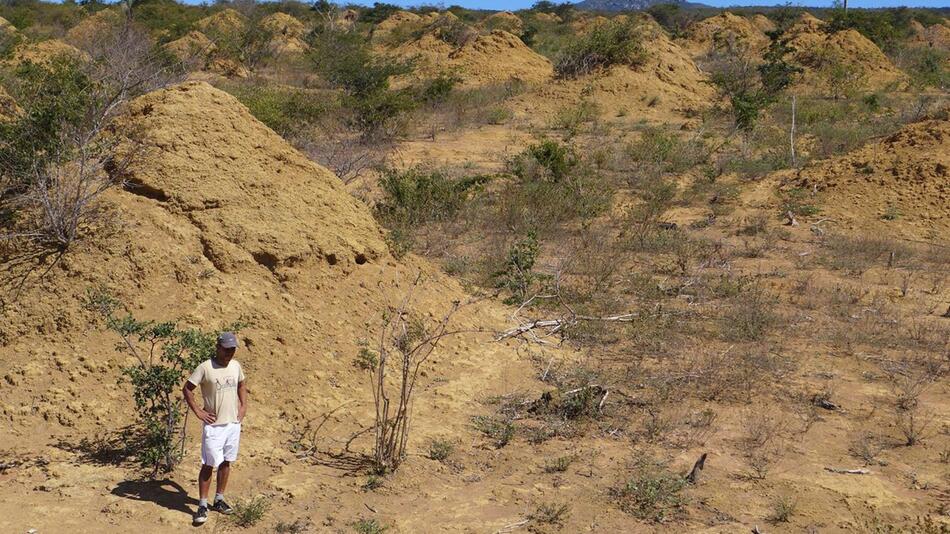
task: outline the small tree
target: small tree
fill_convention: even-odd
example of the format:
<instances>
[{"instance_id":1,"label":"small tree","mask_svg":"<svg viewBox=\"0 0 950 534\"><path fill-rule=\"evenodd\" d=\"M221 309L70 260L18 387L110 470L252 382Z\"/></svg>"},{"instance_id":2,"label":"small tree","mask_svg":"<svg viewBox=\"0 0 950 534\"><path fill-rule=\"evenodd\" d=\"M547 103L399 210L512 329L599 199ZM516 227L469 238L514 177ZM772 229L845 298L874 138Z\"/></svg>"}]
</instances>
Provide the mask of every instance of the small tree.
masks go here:
<instances>
[{"instance_id":1,"label":"small tree","mask_svg":"<svg viewBox=\"0 0 950 534\"><path fill-rule=\"evenodd\" d=\"M375 411L373 460L377 471L382 473L395 471L405 458L411 423L413 395L421 366L432 356L442 338L454 333L447 330L450 321L460 304L457 300L441 320L433 324L428 324L421 318L410 313L409 308L414 289L419 285L421 278L420 274L415 280L406 296L398 308L390 308L384 315L377 347L378 353L375 358L368 354L363 356L372 377ZM395 366L394 380L388 373Z\"/></svg>"},{"instance_id":2,"label":"small tree","mask_svg":"<svg viewBox=\"0 0 950 534\"><path fill-rule=\"evenodd\" d=\"M575 39L562 53L555 64L555 73L562 78L575 78L612 65L641 65L646 57L646 50L643 44L643 29L633 20L621 20L603 23L595 27L585 34Z\"/></svg>"},{"instance_id":3,"label":"small tree","mask_svg":"<svg viewBox=\"0 0 950 534\"><path fill-rule=\"evenodd\" d=\"M172 471L183 458L187 415L181 396L174 393L179 389L186 374L199 364L215 355L216 334L191 328L181 329L172 321L161 322L136 320L132 315L116 316L121 304L105 290L101 289L87 291L85 307L103 318L106 327L120 336L121 340L116 349L135 357L136 363L122 368L122 374L130 381L139 419L140 434L132 448L142 466L150 470L150 476ZM238 331L243 325L235 323L224 328L231 331Z\"/></svg>"},{"instance_id":4,"label":"small tree","mask_svg":"<svg viewBox=\"0 0 950 534\"><path fill-rule=\"evenodd\" d=\"M172 81L164 56L155 52L145 31L127 19L124 23L102 35L88 51L87 58L67 53L42 62L26 61L12 68L4 85L23 109L13 120L0 123L0 245L45 258L55 256L52 266L101 214L100 197L108 189L122 183L126 169L139 153L133 130L126 128L118 135L114 120L131 98ZM20 278L17 294L29 275L28 271Z\"/></svg>"}]
</instances>

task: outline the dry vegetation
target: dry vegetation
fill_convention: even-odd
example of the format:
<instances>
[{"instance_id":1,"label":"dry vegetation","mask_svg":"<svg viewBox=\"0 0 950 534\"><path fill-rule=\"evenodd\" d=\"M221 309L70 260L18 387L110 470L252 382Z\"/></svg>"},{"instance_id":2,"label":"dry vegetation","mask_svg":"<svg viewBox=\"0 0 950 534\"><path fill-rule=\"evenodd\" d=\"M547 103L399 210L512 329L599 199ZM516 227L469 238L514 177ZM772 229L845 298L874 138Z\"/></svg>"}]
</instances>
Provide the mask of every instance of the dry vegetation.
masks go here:
<instances>
[{"instance_id":1,"label":"dry vegetation","mask_svg":"<svg viewBox=\"0 0 950 534\"><path fill-rule=\"evenodd\" d=\"M131 518L156 533L184 521L192 472L181 467L162 484L129 482L144 454L116 420L133 423L124 384L105 390L125 368L78 300L88 289L108 285L144 318L175 319L204 330L249 315L245 353L260 417L235 475L243 500L231 527L283 532L625 532L629 531L944 532L950 527L950 390L950 196L946 20L938 11L822 12L823 20L784 9L701 18L673 7L607 18L544 2L530 10L496 15L458 8L403 11L381 3L371 8L242 2L195 8L157 0L133 8L63 5L4 6L2 84L12 101L0 124L0 235L5 271L0 348L0 412L12 438L0 441L3 528L54 525L13 507L49 506L50 522L76 511L59 498L73 497L102 516L75 520L76 529L112 531ZM50 38L63 38L51 60L35 55ZM424 512L436 500L446 510L437 523ZM234 309L219 299L234 289Z\"/></svg>"}]
</instances>

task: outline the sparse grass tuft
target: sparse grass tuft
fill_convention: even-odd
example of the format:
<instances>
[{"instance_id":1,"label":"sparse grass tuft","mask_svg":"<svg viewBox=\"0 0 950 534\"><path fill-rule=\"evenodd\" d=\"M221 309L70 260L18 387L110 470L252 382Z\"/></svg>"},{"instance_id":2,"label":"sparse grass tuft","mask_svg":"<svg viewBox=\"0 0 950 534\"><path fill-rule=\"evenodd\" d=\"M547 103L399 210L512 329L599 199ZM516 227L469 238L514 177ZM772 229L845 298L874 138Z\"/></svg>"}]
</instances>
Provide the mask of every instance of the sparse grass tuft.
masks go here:
<instances>
[{"instance_id":1,"label":"sparse grass tuft","mask_svg":"<svg viewBox=\"0 0 950 534\"><path fill-rule=\"evenodd\" d=\"M245 528L255 525L262 519L270 505L268 499L263 496L258 496L248 500L239 500L233 505L234 513L230 516L230 520L236 525Z\"/></svg>"},{"instance_id":2,"label":"sparse grass tuft","mask_svg":"<svg viewBox=\"0 0 950 534\"><path fill-rule=\"evenodd\" d=\"M570 465L575 459L575 455L567 455L548 460L543 467L545 473L555 473L566 472Z\"/></svg>"},{"instance_id":3,"label":"sparse grass tuft","mask_svg":"<svg viewBox=\"0 0 950 534\"><path fill-rule=\"evenodd\" d=\"M680 492L687 486L684 477L668 471L665 465L648 460L640 461L632 478L615 492L623 510L641 519L648 520L659 523L671 519L683 508L685 501Z\"/></svg>"},{"instance_id":4,"label":"sparse grass tuft","mask_svg":"<svg viewBox=\"0 0 950 534\"><path fill-rule=\"evenodd\" d=\"M769 519L774 522L779 523L787 523L791 517L795 512L797 508L797 499L786 495L785 495L774 498L771 504L772 512Z\"/></svg>"},{"instance_id":5,"label":"sparse grass tuft","mask_svg":"<svg viewBox=\"0 0 950 534\"><path fill-rule=\"evenodd\" d=\"M429 458L441 462L449 458L454 451L454 444L450 441L446 439L435 439L430 443L428 455Z\"/></svg>"},{"instance_id":6,"label":"sparse grass tuft","mask_svg":"<svg viewBox=\"0 0 950 534\"><path fill-rule=\"evenodd\" d=\"M496 448L503 448L513 439L516 429L514 423L510 420L497 417L477 416L472 420L475 428L493 440L494 444Z\"/></svg>"},{"instance_id":7,"label":"sparse grass tuft","mask_svg":"<svg viewBox=\"0 0 950 534\"><path fill-rule=\"evenodd\" d=\"M381 534L387 531L388 527L383 526L375 519L360 519L352 524L354 531L358 534Z\"/></svg>"}]
</instances>

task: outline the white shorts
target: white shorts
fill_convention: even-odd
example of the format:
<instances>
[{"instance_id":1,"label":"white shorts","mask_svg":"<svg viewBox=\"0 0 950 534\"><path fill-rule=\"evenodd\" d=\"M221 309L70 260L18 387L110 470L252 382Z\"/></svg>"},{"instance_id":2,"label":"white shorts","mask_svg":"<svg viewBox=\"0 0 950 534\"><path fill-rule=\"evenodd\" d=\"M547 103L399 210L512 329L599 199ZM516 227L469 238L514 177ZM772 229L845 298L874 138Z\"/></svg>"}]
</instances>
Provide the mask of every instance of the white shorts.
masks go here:
<instances>
[{"instance_id":1,"label":"white shorts","mask_svg":"<svg viewBox=\"0 0 950 534\"><path fill-rule=\"evenodd\" d=\"M217 468L224 461L232 462L237 460L241 429L241 423L234 422L222 425L203 425L201 456L203 464Z\"/></svg>"}]
</instances>

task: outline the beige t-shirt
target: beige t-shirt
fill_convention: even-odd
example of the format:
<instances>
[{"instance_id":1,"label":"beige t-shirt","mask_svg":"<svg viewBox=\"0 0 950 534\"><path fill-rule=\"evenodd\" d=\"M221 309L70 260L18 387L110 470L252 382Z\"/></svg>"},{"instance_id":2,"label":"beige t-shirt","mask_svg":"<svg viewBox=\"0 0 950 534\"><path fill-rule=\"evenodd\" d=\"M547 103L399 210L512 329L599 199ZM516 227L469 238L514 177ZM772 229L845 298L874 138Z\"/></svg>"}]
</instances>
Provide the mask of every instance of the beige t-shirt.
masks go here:
<instances>
[{"instance_id":1,"label":"beige t-shirt","mask_svg":"<svg viewBox=\"0 0 950 534\"><path fill-rule=\"evenodd\" d=\"M238 384L246 379L241 364L233 358L225 368L210 359L199 365L187 380L196 386L200 386L204 403L204 410L212 412L216 415L214 426L238 422L239 399L238 394Z\"/></svg>"}]
</instances>

